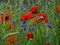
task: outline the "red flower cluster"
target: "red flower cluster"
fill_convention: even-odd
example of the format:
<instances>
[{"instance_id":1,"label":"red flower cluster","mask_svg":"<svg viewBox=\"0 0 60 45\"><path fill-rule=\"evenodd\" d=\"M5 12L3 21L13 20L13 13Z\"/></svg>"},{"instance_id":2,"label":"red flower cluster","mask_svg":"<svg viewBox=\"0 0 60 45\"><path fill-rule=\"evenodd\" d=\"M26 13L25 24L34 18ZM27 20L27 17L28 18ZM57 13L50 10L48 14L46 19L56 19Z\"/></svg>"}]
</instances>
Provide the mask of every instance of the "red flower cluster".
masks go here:
<instances>
[{"instance_id":1,"label":"red flower cluster","mask_svg":"<svg viewBox=\"0 0 60 45\"><path fill-rule=\"evenodd\" d=\"M8 38L8 45L13 45L15 40L16 40L16 36L12 36Z\"/></svg>"},{"instance_id":2,"label":"red flower cluster","mask_svg":"<svg viewBox=\"0 0 60 45\"><path fill-rule=\"evenodd\" d=\"M8 24L8 26L12 29L14 29L14 24L10 24L9 20L12 20L12 17L9 11L6 13L6 17L3 12L1 15L0 20L0 22L3 24Z\"/></svg>"},{"instance_id":3,"label":"red flower cluster","mask_svg":"<svg viewBox=\"0 0 60 45\"><path fill-rule=\"evenodd\" d=\"M33 23L34 24L38 22L39 21L44 24L48 23L47 15L43 13L42 13L40 14L39 14L34 18Z\"/></svg>"},{"instance_id":4,"label":"red flower cluster","mask_svg":"<svg viewBox=\"0 0 60 45\"><path fill-rule=\"evenodd\" d=\"M33 23L34 24L38 22L39 21L44 24L48 23L47 15L43 13L42 13L40 14L39 14L34 18Z\"/></svg>"},{"instance_id":5,"label":"red flower cluster","mask_svg":"<svg viewBox=\"0 0 60 45\"><path fill-rule=\"evenodd\" d=\"M9 22L7 21L12 20L12 17L9 11L8 13L7 11L6 15L5 17L3 12L1 15L1 21L3 24Z\"/></svg>"},{"instance_id":6,"label":"red flower cluster","mask_svg":"<svg viewBox=\"0 0 60 45\"><path fill-rule=\"evenodd\" d=\"M32 13L28 13L28 14L21 15L23 16L21 17L22 21L26 21L31 19L32 17Z\"/></svg>"},{"instance_id":7,"label":"red flower cluster","mask_svg":"<svg viewBox=\"0 0 60 45\"><path fill-rule=\"evenodd\" d=\"M34 13L33 14L38 12L38 6L35 6L31 8L30 11L30 12Z\"/></svg>"},{"instance_id":8,"label":"red flower cluster","mask_svg":"<svg viewBox=\"0 0 60 45\"><path fill-rule=\"evenodd\" d=\"M28 40L29 40L33 38L33 33L29 32L28 31L27 36Z\"/></svg>"},{"instance_id":9,"label":"red flower cluster","mask_svg":"<svg viewBox=\"0 0 60 45\"><path fill-rule=\"evenodd\" d=\"M55 10L57 14L60 10L60 7L56 6Z\"/></svg>"},{"instance_id":10,"label":"red flower cluster","mask_svg":"<svg viewBox=\"0 0 60 45\"><path fill-rule=\"evenodd\" d=\"M41 13L43 14L40 14L38 15L40 19L44 19L39 21L45 24L48 23L47 14Z\"/></svg>"}]
</instances>

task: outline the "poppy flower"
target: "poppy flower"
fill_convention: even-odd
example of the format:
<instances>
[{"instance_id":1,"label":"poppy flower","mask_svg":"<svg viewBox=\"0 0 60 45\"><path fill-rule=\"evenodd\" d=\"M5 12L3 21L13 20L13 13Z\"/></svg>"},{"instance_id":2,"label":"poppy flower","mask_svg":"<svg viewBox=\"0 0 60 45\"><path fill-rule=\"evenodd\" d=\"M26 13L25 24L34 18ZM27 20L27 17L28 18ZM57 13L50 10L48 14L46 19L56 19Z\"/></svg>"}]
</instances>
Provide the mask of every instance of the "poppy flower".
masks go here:
<instances>
[{"instance_id":1,"label":"poppy flower","mask_svg":"<svg viewBox=\"0 0 60 45\"><path fill-rule=\"evenodd\" d=\"M42 13L37 16L39 17L43 17L45 19L47 16L47 14Z\"/></svg>"},{"instance_id":2,"label":"poppy flower","mask_svg":"<svg viewBox=\"0 0 60 45\"><path fill-rule=\"evenodd\" d=\"M43 14L39 14L38 17L38 18L42 19L39 21L44 24L48 23L47 14L41 13Z\"/></svg>"},{"instance_id":3,"label":"poppy flower","mask_svg":"<svg viewBox=\"0 0 60 45\"><path fill-rule=\"evenodd\" d=\"M7 15L5 18L6 23L7 22L9 21L9 17Z\"/></svg>"},{"instance_id":4,"label":"poppy flower","mask_svg":"<svg viewBox=\"0 0 60 45\"><path fill-rule=\"evenodd\" d=\"M60 7L56 6L55 10L57 14L60 10Z\"/></svg>"},{"instance_id":5,"label":"poppy flower","mask_svg":"<svg viewBox=\"0 0 60 45\"><path fill-rule=\"evenodd\" d=\"M37 17L38 19L37 15L35 18L34 16L33 24L36 24L38 22Z\"/></svg>"},{"instance_id":6,"label":"poppy flower","mask_svg":"<svg viewBox=\"0 0 60 45\"><path fill-rule=\"evenodd\" d=\"M30 11L31 12L34 14L38 12L38 6L35 6L31 8Z\"/></svg>"},{"instance_id":7,"label":"poppy flower","mask_svg":"<svg viewBox=\"0 0 60 45\"><path fill-rule=\"evenodd\" d=\"M43 13L41 14L39 14L35 17L34 18L33 23L37 24L35 23L40 22L44 24L48 23L47 15Z\"/></svg>"},{"instance_id":8,"label":"poppy flower","mask_svg":"<svg viewBox=\"0 0 60 45\"><path fill-rule=\"evenodd\" d=\"M32 18L32 14L28 14L30 13L22 15L22 18L21 16L22 21L26 21L31 19Z\"/></svg>"},{"instance_id":9,"label":"poppy flower","mask_svg":"<svg viewBox=\"0 0 60 45\"><path fill-rule=\"evenodd\" d=\"M9 28L13 29L11 30L13 31L15 27L13 26L15 25L10 23L10 22L6 23L8 24Z\"/></svg>"},{"instance_id":10,"label":"poppy flower","mask_svg":"<svg viewBox=\"0 0 60 45\"><path fill-rule=\"evenodd\" d=\"M46 18L42 21L41 22L41 23L46 24L48 23L48 19Z\"/></svg>"},{"instance_id":11,"label":"poppy flower","mask_svg":"<svg viewBox=\"0 0 60 45\"><path fill-rule=\"evenodd\" d=\"M8 45L13 45L15 40L16 40L16 36L12 36L8 38L8 43L7 41Z\"/></svg>"},{"instance_id":12,"label":"poppy flower","mask_svg":"<svg viewBox=\"0 0 60 45\"><path fill-rule=\"evenodd\" d=\"M11 29L15 30L14 29L14 24L11 24Z\"/></svg>"},{"instance_id":13,"label":"poppy flower","mask_svg":"<svg viewBox=\"0 0 60 45\"><path fill-rule=\"evenodd\" d=\"M1 15L1 21L4 25L5 23L5 18L3 17L5 17L3 13Z\"/></svg>"},{"instance_id":14,"label":"poppy flower","mask_svg":"<svg viewBox=\"0 0 60 45\"><path fill-rule=\"evenodd\" d=\"M47 41L46 45L50 45L49 41L48 43Z\"/></svg>"},{"instance_id":15,"label":"poppy flower","mask_svg":"<svg viewBox=\"0 0 60 45\"><path fill-rule=\"evenodd\" d=\"M8 13L7 11L6 16L9 17L9 20L12 20L12 17L9 11Z\"/></svg>"},{"instance_id":16,"label":"poppy flower","mask_svg":"<svg viewBox=\"0 0 60 45\"><path fill-rule=\"evenodd\" d=\"M33 38L33 33L32 32L28 32L27 35L27 39L29 40Z\"/></svg>"}]
</instances>

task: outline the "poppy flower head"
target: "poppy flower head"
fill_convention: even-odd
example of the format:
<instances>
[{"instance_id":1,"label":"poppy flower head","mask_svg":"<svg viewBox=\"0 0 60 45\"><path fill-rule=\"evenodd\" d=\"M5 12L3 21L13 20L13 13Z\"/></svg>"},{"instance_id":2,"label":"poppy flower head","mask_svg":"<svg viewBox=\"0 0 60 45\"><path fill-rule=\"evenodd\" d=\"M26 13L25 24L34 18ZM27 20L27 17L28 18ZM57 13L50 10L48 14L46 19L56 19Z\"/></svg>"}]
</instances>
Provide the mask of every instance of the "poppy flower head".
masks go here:
<instances>
[{"instance_id":1,"label":"poppy flower head","mask_svg":"<svg viewBox=\"0 0 60 45\"><path fill-rule=\"evenodd\" d=\"M5 21L5 18L4 13L1 13L1 21L4 25Z\"/></svg>"},{"instance_id":2,"label":"poppy flower head","mask_svg":"<svg viewBox=\"0 0 60 45\"><path fill-rule=\"evenodd\" d=\"M39 21L43 21L44 19L44 17L42 16L38 18Z\"/></svg>"},{"instance_id":3,"label":"poppy flower head","mask_svg":"<svg viewBox=\"0 0 60 45\"><path fill-rule=\"evenodd\" d=\"M12 17L9 11L6 13L6 16L10 17L9 18L9 20L12 20Z\"/></svg>"},{"instance_id":4,"label":"poppy flower head","mask_svg":"<svg viewBox=\"0 0 60 45\"><path fill-rule=\"evenodd\" d=\"M14 24L11 24L11 29L14 29Z\"/></svg>"},{"instance_id":5,"label":"poppy flower head","mask_svg":"<svg viewBox=\"0 0 60 45\"><path fill-rule=\"evenodd\" d=\"M27 19L26 14L23 14L21 18L21 20L25 22L26 20L27 22Z\"/></svg>"},{"instance_id":6,"label":"poppy flower head","mask_svg":"<svg viewBox=\"0 0 60 45\"><path fill-rule=\"evenodd\" d=\"M48 16L46 14L42 13L37 16L44 18L44 19Z\"/></svg>"},{"instance_id":7,"label":"poppy flower head","mask_svg":"<svg viewBox=\"0 0 60 45\"><path fill-rule=\"evenodd\" d=\"M49 41L48 43L47 41L46 45L50 45Z\"/></svg>"},{"instance_id":8,"label":"poppy flower head","mask_svg":"<svg viewBox=\"0 0 60 45\"><path fill-rule=\"evenodd\" d=\"M23 20L21 21L26 21L31 19L32 18L32 14L30 13L22 15L21 19Z\"/></svg>"},{"instance_id":9,"label":"poppy flower head","mask_svg":"<svg viewBox=\"0 0 60 45\"><path fill-rule=\"evenodd\" d=\"M38 12L38 6L35 6L31 8L30 11L31 12L34 14Z\"/></svg>"},{"instance_id":10,"label":"poppy flower head","mask_svg":"<svg viewBox=\"0 0 60 45\"><path fill-rule=\"evenodd\" d=\"M39 14L38 17L38 21L39 21L44 24L48 23L47 15L43 13L41 14Z\"/></svg>"},{"instance_id":11,"label":"poppy flower head","mask_svg":"<svg viewBox=\"0 0 60 45\"><path fill-rule=\"evenodd\" d=\"M15 39L16 41L16 36L10 36L8 39L8 45L14 44Z\"/></svg>"},{"instance_id":12,"label":"poppy flower head","mask_svg":"<svg viewBox=\"0 0 60 45\"><path fill-rule=\"evenodd\" d=\"M9 19L9 17L7 15L5 18L5 21L8 21Z\"/></svg>"},{"instance_id":13,"label":"poppy flower head","mask_svg":"<svg viewBox=\"0 0 60 45\"><path fill-rule=\"evenodd\" d=\"M33 34L30 32L28 32L27 35L28 40L32 39L33 38Z\"/></svg>"},{"instance_id":14,"label":"poppy flower head","mask_svg":"<svg viewBox=\"0 0 60 45\"><path fill-rule=\"evenodd\" d=\"M60 7L56 6L55 10L57 14L60 10Z\"/></svg>"}]
</instances>

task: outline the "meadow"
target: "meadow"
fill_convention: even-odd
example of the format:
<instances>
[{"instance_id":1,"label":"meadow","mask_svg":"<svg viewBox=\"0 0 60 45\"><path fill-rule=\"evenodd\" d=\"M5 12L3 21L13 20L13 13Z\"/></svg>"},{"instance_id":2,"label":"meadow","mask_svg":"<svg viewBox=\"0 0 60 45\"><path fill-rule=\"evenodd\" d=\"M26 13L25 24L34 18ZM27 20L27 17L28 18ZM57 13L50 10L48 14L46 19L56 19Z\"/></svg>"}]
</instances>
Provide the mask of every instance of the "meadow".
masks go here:
<instances>
[{"instance_id":1,"label":"meadow","mask_svg":"<svg viewBox=\"0 0 60 45\"><path fill-rule=\"evenodd\" d=\"M0 3L0 17L3 12L4 16L6 16L6 13L9 11L13 19L11 20L9 20L10 25L11 24L14 24L14 29L9 28L8 24L6 23L7 24L2 24L2 22L0 22L0 45L60 45L60 9L59 11L59 12L56 13L56 9L54 9L58 6L60 8L60 0L24 0L26 1L22 0L5 0L7 1L1 0ZM43 13L47 14L48 23L47 24L43 24L40 22L35 23L37 24L33 24L33 22L34 18L33 18L29 20L24 23L26 25L23 27L21 26L22 24L21 18L23 14L29 13L30 9L34 6L35 6L38 5L38 12L34 15L36 16L41 13L43 14ZM11 38L13 36L17 36L14 38L16 38L13 42L13 44L8 44L8 40L10 36ZM29 40L28 41L27 33L29 33L30 31L33 35L33 38Z\"/></svg>"}]
</instances>

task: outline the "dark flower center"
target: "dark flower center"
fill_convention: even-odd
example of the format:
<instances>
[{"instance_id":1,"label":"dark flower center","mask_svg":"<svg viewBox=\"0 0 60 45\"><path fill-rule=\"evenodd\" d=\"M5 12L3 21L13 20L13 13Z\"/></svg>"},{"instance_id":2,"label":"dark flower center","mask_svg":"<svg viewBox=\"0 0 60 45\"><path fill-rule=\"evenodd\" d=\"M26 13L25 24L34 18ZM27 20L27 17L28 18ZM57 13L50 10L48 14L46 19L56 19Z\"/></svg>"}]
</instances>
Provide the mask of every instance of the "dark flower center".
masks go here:
<instances>
[{"instance_id":1,"label":"dark flower center","mask_svg":"<svg viewBox=\"0 0 60 45\"><path fill-rule=\"evenodd\" d=\"M6 15L5 20L8 21L9 19L8 15L7 17Z\"/></svg>"}]
</instances>

